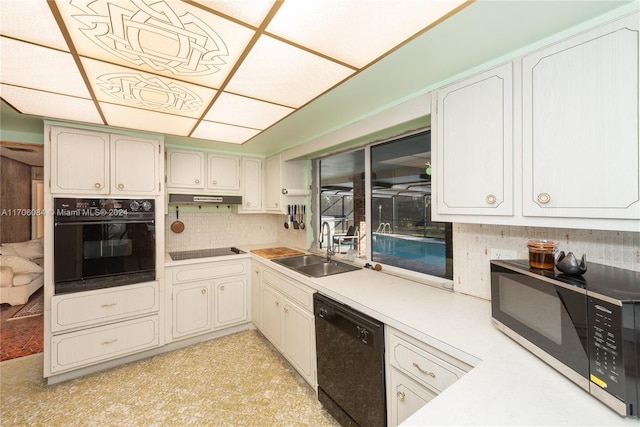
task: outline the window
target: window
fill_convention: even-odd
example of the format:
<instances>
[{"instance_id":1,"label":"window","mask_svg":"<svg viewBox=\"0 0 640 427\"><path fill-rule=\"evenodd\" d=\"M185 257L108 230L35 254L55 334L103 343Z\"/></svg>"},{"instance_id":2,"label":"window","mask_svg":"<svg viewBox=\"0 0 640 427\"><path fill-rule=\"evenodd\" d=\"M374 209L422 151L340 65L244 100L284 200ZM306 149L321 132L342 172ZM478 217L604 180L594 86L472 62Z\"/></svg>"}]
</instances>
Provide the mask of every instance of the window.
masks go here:
<instances>
[{"instance_id":1,"label":"window","mask_svg":"<svg viewBox=\"0 0 640 427\"><path fill-rule=\"evenodd\" d=\"M332 155L318 160L320 221L329 226L335 251L360 257L378 263L450 279L453 275L451 223L431 222L431 173L430 169L431 145L430 130L384 143L369 146L354 151ZM319 247L326 248L325 236L318 236ZM367 211L372 217L367 221Z\"/></svg>"}]
</instances>

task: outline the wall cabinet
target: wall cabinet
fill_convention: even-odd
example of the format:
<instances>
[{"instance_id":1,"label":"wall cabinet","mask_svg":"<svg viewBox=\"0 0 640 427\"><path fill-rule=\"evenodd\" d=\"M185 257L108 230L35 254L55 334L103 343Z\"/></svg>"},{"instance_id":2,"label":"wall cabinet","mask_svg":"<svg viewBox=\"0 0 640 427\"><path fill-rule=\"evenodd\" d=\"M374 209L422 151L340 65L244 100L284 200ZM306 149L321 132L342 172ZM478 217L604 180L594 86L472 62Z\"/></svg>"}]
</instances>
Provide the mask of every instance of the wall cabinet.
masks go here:
<instances>
[{"instance_id":1,"label":"wall cabinet","mask_svg":"<svg viewBox=\"0 0 640 427\"><path fill-rule=\"evenodd\" d=\"M229 156L190 150L172 150L167 150L166 161L167 174L166 178L167 188L172 189L208 190L228 194L238 194L240 190L240 158L235 156Z\"/></svg>"},{"instance_id":2,"label":"wall cabinet","mask_svg":"<svg viewBox=\"0 0 640 427\"><path fill-rule=\"evenodd\" d=\"M305 160L297 160L283 161L280 155L276 155L265 160L265 210L271 213L286 214L286 204L306 204L308 193L309 195L307 180L307 168ZM291 194L287 195L283 194L283 189L296 190L296 195Z\"/></svg>"},{"instance_id":3,"label":"wall cabinet","mask_svg":"<svg viewBox=\"0 0 640 427\"><path fill-rule=\"evenodd\" d=\"M438 167L434 168L437 175L437 189L435 196L439 213L502 215L511 215L513 211L512 188L512 149L513 145L512 118L512 64L508 63L439 90L434 98L437 123L435 134L437 139L434 149Z\"/></svg>"},{"instance_id":4,"label":"wall cabinet","mask_svg":"<svg viewBox=\"0 0 640 427\"><path fill-rule=\"evenodd\" d=\"M523 215L558 217L625 218L640 218L640 155L638 118L639 114L638 15L627 17L525 56L522 61L523 87Z\"/></svg>"},{"instance_id":5,"label":"wall cabinet","mask_svg":"<svg viewBox=\"0 0 640 427\"><path fill-rule=\"evenodd\" d=\"M385 325L385 352L387 387L388 425L397 426L428 402L451 385L473 367L406 334Z\"/></svg>"},{"instance_id":6,"label":"wall cabinet","mask_svg":"<svg viewBox=\"0 0 640 427\"><path fill-rule=\"evenodd\" d=\"M159 282L151 282L70 294L56 295L51 298L50 334L46 334L45 353L50 357L45 362L44 376L47 377L157 347L161 344L159 329Z\"/></svg>"},{"instance_id":7,"label":"wall cabinet","mask_svg":"<svg viewBox=\"0 0 640 427\"><path fill-rule=\"evenodd\" d=\"M275 156L265 160L265 207L267 212L279 213L283 212L281 197L282 197L282 173L280 155Z\"/></svg>"},{"instance_id":8,"label":"wall cabinet","mask_svg":"<svg viewBox=\"0 0 640 427\"><path fill-rule=\"evenodd\" d=\"M533 52L513 61L440 89L433 98L434 171L435 201L432 208L433 219L438 221L632 231L640 230L640 169L639 106L640 102L638 57L640 53L638 19L635 13Z\"/></svg>"},{"instance_id":9,"label":"wall cabinet","mask_svg":"<svg viewBox=\"0 0 640 427\"><path fill-rule=\"evenodd\" d=\"M249 320L248 305L249 260L244 258L239 260L208 262L189 265L166 267L166 276L172 283L170 296L172 309L170 316L171 321L167 323L167 334L173 341L210 332L245 323Z\"/></svg>"},{"instance_id":10,"label":"wall cabinet","mask_svg":"<svg viewBox=\"0 0 640 427\"><path fill-rule=\"evenodd\" d=\"M160 162L162 147L161 141L157 140L94 131L82 129L48 126L48 131L51 147L51 193L79 194L148 195L158 195L161 188L161 166Z\"/></svg>"},{"instance_id":11,"label":"wall cabinet","mask_svg":"<svg viewBox=\"0 0 640 427\"><path fill-rule=\"evenodd\" d=\"M315 319L313 313L313 296L314 290L290 279L264 266L261 270L262 276L260 291L260 302L261 320L259 328L265 336L284 356L308 383L315 388L317 384L317 377L315 343Z\"/></svg>"},{"instance_id":12,"label":"wall cabinet","mask_svg":"<svg viewBox=\"0 0 640 427\"><path fill-rule=\"evenodd\" d=\"M241 181L242 195L242 205L240 205L238 213L257 213L264 212L263 199L263 160L256 158L242 158L242 177Z\"/></svg>"}]
</instances>

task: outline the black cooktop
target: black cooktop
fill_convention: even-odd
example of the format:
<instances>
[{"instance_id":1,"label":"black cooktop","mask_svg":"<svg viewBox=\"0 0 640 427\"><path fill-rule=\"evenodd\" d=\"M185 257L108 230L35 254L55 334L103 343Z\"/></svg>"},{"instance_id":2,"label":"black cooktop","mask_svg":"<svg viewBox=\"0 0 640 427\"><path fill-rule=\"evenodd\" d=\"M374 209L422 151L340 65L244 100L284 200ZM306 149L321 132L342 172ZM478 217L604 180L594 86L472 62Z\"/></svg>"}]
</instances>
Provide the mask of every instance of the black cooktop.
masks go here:
<instances>
[{"instance_id":1,"label":"black cooktop","mask_svg":"<svg viewBox=\"0 0 640 427\"><path fill-rule=\"evenodd\" d=\"M235 247L227 247L223 248L215 248L196 250L173 252L168 253L173 261L202 258L215 257L233 255L244 254L245 252Z\"/></svg>"}]
</instances>

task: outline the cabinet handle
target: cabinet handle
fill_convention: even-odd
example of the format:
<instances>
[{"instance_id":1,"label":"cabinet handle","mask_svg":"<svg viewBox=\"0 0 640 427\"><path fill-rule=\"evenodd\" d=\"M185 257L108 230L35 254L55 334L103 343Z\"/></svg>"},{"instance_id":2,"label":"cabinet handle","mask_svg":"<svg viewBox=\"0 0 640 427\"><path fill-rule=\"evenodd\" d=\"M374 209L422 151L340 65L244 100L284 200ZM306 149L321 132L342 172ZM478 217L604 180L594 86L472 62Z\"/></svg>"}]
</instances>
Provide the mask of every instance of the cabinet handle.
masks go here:
<instances>
[{"instance_id":1,"label":"cabinet handle","mask_svg":"<svg viewBox=\"0 0 640 427\"><path fill-rule=\"evenodd\" d=\"M106 308L115 306L119 303L115 302L114 302L112 303L107 304L103 304L102 303L101 308Z\"/></svg>"},{"instance_id":2,"label":"cabinet handle","mask_svg":"<svg viewBox=\"0 0 640 427\"><path fill-rule=\"evenodd\" d=\"M118 189L122 189L120 190L124 189L124 184L121 183L117 185Z\"/></svg>"},{"instance_id":3,"label":"cabinet handle","mask_svg":"<svg viewBox=\"0 0 640 427\"><path fill-rule=\"evenodd\" d=\"M551 197L550 196L548 193L540 193L537 197L538 202L542 204L546 204L549 203Z\"/></svg>"},{"instance_id":4,"label":"cabinet handle","mask_svg":"<svg viewBox=\"0 0 640 427\"><path fill-rule=\"evenodd\" d=\"M435 373L425 370L420 367L418 363L414 362L413 365L415 367L422 373L431 377L434 378L436 377Z\"/></svg>"},{"instance_id":5,"label":"cabinet handle","mask_svg":"<svg viewBox=\"0 0 640 427\"><path fill-rule=\"evenodd\" d=\"M492 205L493 203L494 205L497 199L495 195L491 194L489 194L488 196L487 194L486 201L487 203Z\"/></svg>"},{"instance_id":6,"label":"cabinet handle","mask_svg":"<svg viewBox=\"0 0 640 427\"><path fill-rule=\"evenodd\" d=\"M246 204L247 207L250 207L251 205L250 201L249 203L248 201Z\"/></svg>"},{"instance_id":7,"label":"cabinet handle","mask_svg":"<svg viewBox=\"0 0 640 427\"><path fill-rule=\"evenodd\" d=\"M285 307L284 312L287 313L289 312L287 311L289 311L287 307Z\"/></svg>"},{"instance_id":8,"label":"cabinet handle","mask_svg":"<svg viewBox=\"0 0 640 427\"><path fill-rule=\"evenodd\" d=\"M103 186L99 183L95 183L94 186L96 189L99 189Z\"/></svg>"},{"instance_id":9,"label":"cabinet handle","mask_svg":"<svg viewBox=\"0 0 640 427\"><path fill-rule=\"evenodd\" d=\"M279 307L279 303L277 300L275 303L276 307Z\"/></svg>"},{"instance_id":10,"label":"cabinet handle","mask_svg":"<svg viewBox=\"0 0 640 427\"><path fill-rule=\"evenodd\" d=\"M108 345L114 343L118 341L117 339L114 339L110 340L101 342L101 345Z\"/></svg>"},{"instance_id":11,"label":"cabinet handle","mask_svg":"<svg viewBox=\"0 0 640 427\"><path fill-rule=\"evenodd\" d=\"M224 291L225 288L224 285L221 285L220 288L221 291Z\"/></svg>"},{"instance_id":12,"label":"cabinet handle","mask_svg":"<svg viewBox=\"0 0 640 427\"><path fill-rule=\"evenodd\" d=\"M200 182L199 178L198 180L197 178L195 181L196 184L199 184Z\"/></svg>"},{"instance_id":13,"label":"cabinet handle","mask_svg":"<svg viewBox=\"0 0 640 427\"><path fill-rule=\"evenodd\" d=\"M201 291L202 294L206 294L206 288L203 288Z\"/></svg>"},{"instance_id":14,"label":"cabinet handle","mask_svg":"<svg viewBox=\"0 0 640 427\"><path fill-rule=\"evenodd\" d=\"M217 185L217 181L216 180L212 180L212 185Z\"/></svg>"},{"instance_id":15,"label":"cabinet handle","mask_svg":"<svg viewBox=\"0 0 640 427\"><path fill-rule=\"evenodd\" d=\"M405 400L405 393L400 391L398 393L397 391L397 396L399 401L401 401L401 402Z\"/></svg>"}]
</instances>

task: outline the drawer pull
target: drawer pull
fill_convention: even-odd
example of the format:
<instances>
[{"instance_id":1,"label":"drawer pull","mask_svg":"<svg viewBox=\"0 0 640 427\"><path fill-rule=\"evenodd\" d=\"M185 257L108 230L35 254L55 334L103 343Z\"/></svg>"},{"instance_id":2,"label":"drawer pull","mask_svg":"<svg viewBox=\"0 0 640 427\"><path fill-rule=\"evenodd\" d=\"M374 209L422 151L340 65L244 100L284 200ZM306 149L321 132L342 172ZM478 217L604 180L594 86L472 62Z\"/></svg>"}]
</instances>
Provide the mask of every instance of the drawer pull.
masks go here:
<instances>
[{"instance_id":1,"label":"drawer pull","mask_svg":"<svg viewBox=\"0 0 640 427\"><path fill-rule=\"evenodd\" d=\"M122 189L120 190L124 189L124 184L120 183L119 185L118 183L118 189Z\"/></svg>"},{"instance_id":2,"label":"drawer pull","mask_svg":"<svg viewBox=\"0 0 640 427\"><path fill-rule=\"evenodd\" d=\"M431 377L434 378L436 377L435 373L425 370L420 367L418 363L414 362L413 365L415 367L422 373Z\"/></svg>"},{"instance_id":3,"label":"drawer pull","mask_svg":"<svg viewBox=\"0 0 640 427\"><path fill-rule=\"evenodd\" d=\"M95 183L94 186L96 189L100 189L102 187L101 183Z\"/></svg>"},{"instance_id":4,"label":"drawer pull","mask_svg":"<svg viewBox=\"0 0 640 427\"><path fill-rule=\"evenodd\" d=\"M201 292L203 295L206 294L207 290L206 292L206 288L203 288L201 291Z\"/></svg>"},{"instance_id":5,"label":"drawer pull","mask_svg":"<svg viewBox=\"0 0 640 427\"><path fill-rule=\"evenodd\" d=\"M488 194L486 198L486 202L489 204L495 204L497 200L496 196L492 194Z\"/></svg>"},{"instance_id":6,"label":"drawer pull","mask_svg":"<svg viewBox=\"0 0 640 427\"><path fill-rule=\"evenodd\" d=\"M540 193L537 197L537 201L541 204L546 204L550 202L551 196L547 193Z\"/></svg>"},{"instance_id":7,"label":"drawer pull","mask_svg":"<svg viewBox=\"0 0 640 427\"><path fill-rule=\"evenodd\" d=\"M105 341L101 342L102 345L108 345L114 343L118 341L117 339L111 339L113 340Z\"/></svg>"},{"instance_id":8,"label":"drawer pull","mask_svg":"<svg viewBox=\"0 0 640 427\"><path fill-rule=\"evenodd\" d=\"M400 391L397 394L398 400L402 402L405 400L405 393Z\"/></svg>"},{"instance_id":9,"label":"drawer pull","mask_svg":"<svg viewBox=\"0 0 640 427\"><path fill-rule=\"evenodd\" d=\"M224 291L225 290L225 286L223 285L220 286L220 291Z\"/></svg>"},{"instance_id":10,"label":"drawer pull","mask_svg":"<svg viewBox=\"0 0 640 427\"><path fill-rule=\"evenodd\" d=\"M107 304L103 304L102 303L101 308L106 308L115 306L119 303L118 302L114 302L112 303Z\"/></svg>"},{"instance_id":11,"label":"drawer pull","mask_svg":"<svg viewBox=\"0 0 640 427\"><path fill-rule=\"evenodd\" d=\"M197 178L195 181L195 184L199 184L200 182L199 178L198 180Z\"/></svg>"}]
</instances>

